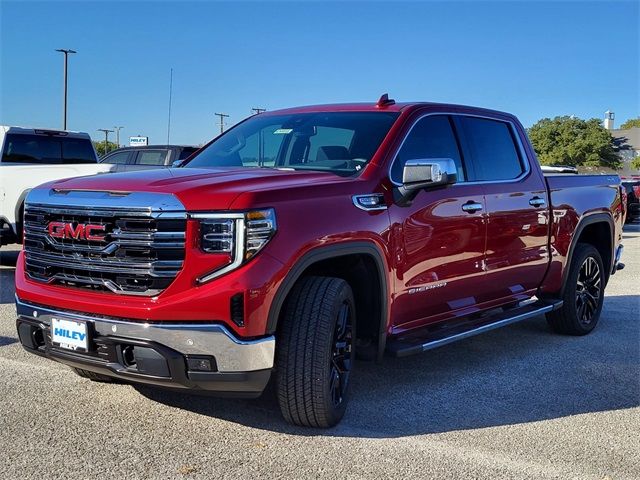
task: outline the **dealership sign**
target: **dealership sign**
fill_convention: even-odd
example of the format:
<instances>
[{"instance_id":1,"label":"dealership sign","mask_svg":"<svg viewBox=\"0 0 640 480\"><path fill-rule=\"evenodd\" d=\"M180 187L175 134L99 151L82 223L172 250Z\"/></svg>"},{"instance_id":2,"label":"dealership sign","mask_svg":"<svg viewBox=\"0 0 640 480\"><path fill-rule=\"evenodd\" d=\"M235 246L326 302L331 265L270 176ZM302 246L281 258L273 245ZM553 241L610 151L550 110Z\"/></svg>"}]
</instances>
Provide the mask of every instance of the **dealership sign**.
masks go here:
<instances>
[{"instance_id":1,"label":"dealership sign","mask_svg":"<svg viewBox=\"0 0 640 480\"><path fill-rule=\"evenodd\" d=\"M131 136L133 137L129 137L129 145L132 146L147 146L148 144L148 137L144 136Z\"/></svg>"}]
</instances>

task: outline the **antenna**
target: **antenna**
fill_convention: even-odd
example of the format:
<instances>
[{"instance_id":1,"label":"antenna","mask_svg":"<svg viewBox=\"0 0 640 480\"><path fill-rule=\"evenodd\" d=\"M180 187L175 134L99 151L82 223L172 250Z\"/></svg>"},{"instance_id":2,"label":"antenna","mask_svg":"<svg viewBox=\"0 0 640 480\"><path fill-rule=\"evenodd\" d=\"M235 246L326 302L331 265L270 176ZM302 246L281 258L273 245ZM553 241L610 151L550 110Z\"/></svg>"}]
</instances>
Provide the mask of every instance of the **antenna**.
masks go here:
<instances>
[{"instance_id":1,"label":"antenna","mask_svg":"<svg viewBox=\"0 0 640 480\"><path fill-rule=\"evenodd\" d=\"M389 99L388 93L384 93L379 99L375 105L379 108L384 108L384 107L392 105L396 103L394 99Z\"/></svg>"}]
</instances>

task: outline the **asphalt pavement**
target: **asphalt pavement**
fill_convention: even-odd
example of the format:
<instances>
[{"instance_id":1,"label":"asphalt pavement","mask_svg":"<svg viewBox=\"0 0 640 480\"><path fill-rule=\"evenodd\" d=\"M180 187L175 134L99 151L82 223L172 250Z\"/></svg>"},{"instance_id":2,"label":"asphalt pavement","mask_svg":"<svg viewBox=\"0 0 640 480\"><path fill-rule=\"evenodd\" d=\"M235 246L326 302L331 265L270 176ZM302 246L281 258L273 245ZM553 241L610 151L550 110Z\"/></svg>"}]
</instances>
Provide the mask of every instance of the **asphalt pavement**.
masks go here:
<instances>
[{"instance_id":1,"label":"asphalt pavement","mask_svg":"<svg viewBox=\"0 0 640 480\"><path fill-rule=\"evenodd\" d=\"M609 285L600 324L590 336L576 338L551 334L543 318L533 319L416 356L400 359L386 358L382 364L357 363L350 406L342 423L337 428L322 431L293 427L283 421L271 390L257 400L223 399L174 393L151 388L94 383L76 376L68 367L25 353L17 341L13 297L14 268L17 252L4 246L0 252L0 479L106 478L201 479L226 478L288 478L587 479L640 479L640 225L626 227L624 235L626 269L614 275Z\"/></svg>"}]
</instances>

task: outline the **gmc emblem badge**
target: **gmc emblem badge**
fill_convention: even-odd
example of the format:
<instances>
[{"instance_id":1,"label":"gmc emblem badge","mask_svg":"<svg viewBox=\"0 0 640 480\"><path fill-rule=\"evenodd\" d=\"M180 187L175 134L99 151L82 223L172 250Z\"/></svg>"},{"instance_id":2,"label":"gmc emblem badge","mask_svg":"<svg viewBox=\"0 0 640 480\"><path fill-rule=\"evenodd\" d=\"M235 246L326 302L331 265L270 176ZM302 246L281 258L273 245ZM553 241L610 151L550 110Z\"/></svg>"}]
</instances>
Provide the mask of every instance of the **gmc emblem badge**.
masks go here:
<instances>
[{"instance_id":1,"label":"gmc emblem badge","mask_svg":"<svg viewBox=\"0 0 640 480\"><path fill-rule=\"evenodd\" d=\"M47 228L49 236L53 238L83 240L99 242L105 240L105 235L99 232L105 232L105 225L95 224L76 224L65 222L50 222Z\"/></svg>"}]
</instances>

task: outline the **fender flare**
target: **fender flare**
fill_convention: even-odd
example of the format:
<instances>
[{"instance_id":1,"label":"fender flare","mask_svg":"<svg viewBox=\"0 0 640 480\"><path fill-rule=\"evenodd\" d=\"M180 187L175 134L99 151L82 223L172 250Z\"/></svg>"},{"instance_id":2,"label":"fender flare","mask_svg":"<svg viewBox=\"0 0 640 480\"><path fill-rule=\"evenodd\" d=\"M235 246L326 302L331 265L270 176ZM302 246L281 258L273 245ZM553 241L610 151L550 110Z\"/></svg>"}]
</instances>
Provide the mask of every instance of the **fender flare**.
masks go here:
<instances>
[{"instance_id":1,"label":"fender flare","mask_svg":"<svg viewBox=\"0 0 640 480\"><path fill-rule=\"evenodd\" d=\"M18 198L16 203L14 212L15 216L14 216L16 228L15 235L22 235L18 231L18 226L21 222L20 211L24 204L27 196L32 189L28 188L22 192Z\"/></svg>"},{"instance_id":2,"label":"fender flare","mask_svg":"<svg viewBox=\"0 0 640 480\"><path fill-rule=\"evenodd\" d=\"M570 267L571 261L573 257L574 250L583 231L587 226L598 223L607 223L609 227L611 239L611 248L610 257L611 263L607 266L605 266L606 276L605 282L607 282L610 276L613 267L612 265L615 255L615 244L614 240L615 230L615 226L612 216L606 213L594 213L582 217L579 221L574 231L574 232L567 255L567 261L565 264L562 274L562 279L560 295L564 295L566 281Z\"/></svg>"},{"instance_id":3,"label":"fender flare","mask_svg":"<svg viewBox=\"0 0 640 480\"><path fill-rule=\"evenodd\" d=\"M357 254L368 255L373 259L377 269L380 283L382 316L380 324L378 343L378 357L380 358L384 351L386 340L386 330L389 320L388 308L390 295L387 278L387 270L383 254L373 242L363 241L342 243L314 248L303 255L289 271L279 287L270 306L267 321L267 334L275 334L277 327L278 319L286 298L295 284L299 280L306 269L312 265L320 261L343 256Z\"/></svg>"}]
</instances>

